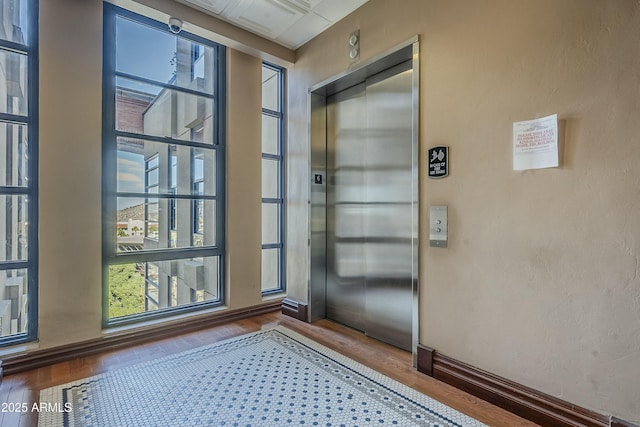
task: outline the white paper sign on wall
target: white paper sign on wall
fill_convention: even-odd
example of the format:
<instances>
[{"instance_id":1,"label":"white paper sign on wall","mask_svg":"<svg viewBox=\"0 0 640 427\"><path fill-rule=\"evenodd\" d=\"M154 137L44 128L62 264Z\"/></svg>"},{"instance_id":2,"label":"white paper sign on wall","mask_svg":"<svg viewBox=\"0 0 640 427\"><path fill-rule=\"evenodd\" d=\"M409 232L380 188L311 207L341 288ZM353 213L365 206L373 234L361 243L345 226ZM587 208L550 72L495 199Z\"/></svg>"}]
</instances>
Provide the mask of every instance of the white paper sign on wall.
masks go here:
<instances>
[{"instance_id":1,"label":"white paper sign on wall","mask_svg":"<svg viewBox=\"0 0 640 427\"><path fill-rule=\"evenodd\" d=\"M513 170L521 170L547 168L559 166L558 147L558 123L557 114L532 120L517 122L513 122Z\"/></svg>"}]
</instances>

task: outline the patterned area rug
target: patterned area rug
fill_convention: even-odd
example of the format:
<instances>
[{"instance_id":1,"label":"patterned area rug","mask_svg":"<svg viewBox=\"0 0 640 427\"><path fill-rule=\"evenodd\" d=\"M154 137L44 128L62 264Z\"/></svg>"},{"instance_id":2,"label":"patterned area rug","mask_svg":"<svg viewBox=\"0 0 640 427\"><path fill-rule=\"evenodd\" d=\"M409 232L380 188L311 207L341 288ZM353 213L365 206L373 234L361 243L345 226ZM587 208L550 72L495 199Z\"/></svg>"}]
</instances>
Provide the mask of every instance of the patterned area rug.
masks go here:
<instances>
[{"instance_id":1,"label":"patterned area rug","mask_svg":"<svg viewBox=\"0 0 640 427\"><path fill-rule=\"evenodd\" d=\"M203 426L322 426L327 427L350 426L424 426L439 427L484 425L424 395L286 328L277 327L242 336L41 391L40 401L58 409L40 413L38 427L63 426L78 427L173 426L180 427Z\"/></svg>"}]
</instances>

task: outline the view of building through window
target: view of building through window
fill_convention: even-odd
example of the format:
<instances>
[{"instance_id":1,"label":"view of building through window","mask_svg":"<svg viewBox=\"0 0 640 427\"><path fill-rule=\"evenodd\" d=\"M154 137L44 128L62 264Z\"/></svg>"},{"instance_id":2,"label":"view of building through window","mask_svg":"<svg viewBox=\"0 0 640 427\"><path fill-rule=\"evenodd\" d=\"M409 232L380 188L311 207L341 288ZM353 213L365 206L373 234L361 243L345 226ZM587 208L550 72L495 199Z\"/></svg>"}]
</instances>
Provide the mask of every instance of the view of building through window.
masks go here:
<instances>
[{"instance_id":1,"label":"view of building through window","mask_svg":"<svg viewBox=\"0 0 640 427\"><path fill-rule=\"evenodd\" d=\"M283 154L284 146L284 131L283 127L284 117L284 70L271 64L263 64L262 71L262 274L261 287L263 293L282 291L285 283L284 272L284 160Z\"/></svg>"},{"instance_id":2,"label":"view of building through window","mask_svg":"<svg viewBox=\"0 0 640 427\"><path fill-rule=\"evenodd\" d=\"M10 344L35 338L37 321L32 316L36 314L37 246L37 175L33 165L37 158L36 117L37 105L34 80L37 72L35 68L35 26L30 27L29 22L36 22L37 4L32 0L5 0L0 2L0 82L0 170L0 344Z\"/></svg>"},{"instance_id":3,"label":"view of building through window","mask_svg":"<svg viewBox=\"0 0 640 427\"><path fill-rule=\"evenodd\" d=\"M112 111L112 120L105 121L104 153L113 153L105 156L105 207L111 216L105 219L105 238L111 243L109 253L105 253L108 323L115 319L185 308L214 304L222 301L224 233L224 143L223 136L224 47L185 33L171 34L166 25L108 5L105 10L115 31L105 28L105 37L116 37L105 44L105 77L114 84L105 91L105 111Z\"/></svg>"}]
</instances>

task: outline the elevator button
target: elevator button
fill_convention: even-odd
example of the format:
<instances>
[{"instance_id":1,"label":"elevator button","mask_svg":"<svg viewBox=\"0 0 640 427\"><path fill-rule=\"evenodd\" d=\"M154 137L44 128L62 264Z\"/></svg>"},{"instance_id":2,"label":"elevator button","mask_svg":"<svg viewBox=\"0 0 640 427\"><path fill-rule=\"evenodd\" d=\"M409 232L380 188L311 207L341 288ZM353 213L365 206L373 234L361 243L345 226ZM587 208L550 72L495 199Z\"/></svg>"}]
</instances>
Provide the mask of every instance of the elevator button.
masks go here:
<instances>
[{"instance_id":1,"label":"elevator button","mask_svg":"<svg viewBox=\"0 0 640 427\"><path fill-rule=\"evenodd\" d=\"M430 220L430 246L435 247L448 247L448 240L447 205L441 206L430 206L429 212Z\"/></svg>"}]
</instances>

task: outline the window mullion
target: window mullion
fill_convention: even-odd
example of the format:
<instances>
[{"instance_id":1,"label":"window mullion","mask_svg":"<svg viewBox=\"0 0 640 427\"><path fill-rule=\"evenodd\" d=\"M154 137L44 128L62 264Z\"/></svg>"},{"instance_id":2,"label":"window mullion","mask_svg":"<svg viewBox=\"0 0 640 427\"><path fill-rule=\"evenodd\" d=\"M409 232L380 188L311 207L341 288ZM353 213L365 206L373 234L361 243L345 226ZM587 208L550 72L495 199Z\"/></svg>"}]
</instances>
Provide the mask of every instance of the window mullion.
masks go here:
<instances>
[{"instance_id":1,"label":"window mullion","mask_svg":"<svg viewBox=\"0 0 640 427\"><path fill-rule=\"evenodd\" d=\"M196 96L210 99L214 99L215 95L211 93L195 90L188 88L175 85L168 83L163 83L156 80L149 79L142 77L122 72L115 72L115 76L136 82L156 86L175 91Z\"/></svg>"}]
</instances>

